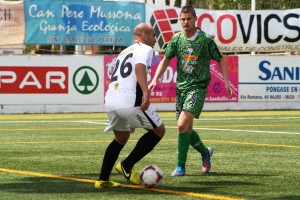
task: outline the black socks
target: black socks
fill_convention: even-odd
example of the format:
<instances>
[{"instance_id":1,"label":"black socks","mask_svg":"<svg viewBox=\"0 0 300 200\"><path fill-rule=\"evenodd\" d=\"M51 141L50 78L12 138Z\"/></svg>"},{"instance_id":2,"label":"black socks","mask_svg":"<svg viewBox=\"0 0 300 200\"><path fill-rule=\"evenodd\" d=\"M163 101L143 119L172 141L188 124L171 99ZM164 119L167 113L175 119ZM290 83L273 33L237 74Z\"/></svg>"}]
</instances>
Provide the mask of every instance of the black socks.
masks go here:
<instances>
[{"instance_id":1,"label":"black socks","mask_svg":"<svg viewBox=\"0 0 300 200\"><path fill-rule=\"evenodd\" d=\"M99 179L100 180L106 181L109 180L109 177L113 167L120 153L120 152L124 146L124 145L119 144L117 141L113 140L109 145L106 150L104 157L100 174Z\"/></svg>"},{"instance_id":2,"label":"black socks","mask_svg":"<svg viewBox=\"0 0 300 200\"><path fill-rule=\"evenodd\" d=\"M158 144L161 139L161 138L154 133L154 132L149 131L143 135L138 141L135 147L129 155L122 163L125 168L129 168L131 169L134 165L136 163L142 159L144 157L150 152L152 151L154 147Z\"/></svg>"}]
</instances>

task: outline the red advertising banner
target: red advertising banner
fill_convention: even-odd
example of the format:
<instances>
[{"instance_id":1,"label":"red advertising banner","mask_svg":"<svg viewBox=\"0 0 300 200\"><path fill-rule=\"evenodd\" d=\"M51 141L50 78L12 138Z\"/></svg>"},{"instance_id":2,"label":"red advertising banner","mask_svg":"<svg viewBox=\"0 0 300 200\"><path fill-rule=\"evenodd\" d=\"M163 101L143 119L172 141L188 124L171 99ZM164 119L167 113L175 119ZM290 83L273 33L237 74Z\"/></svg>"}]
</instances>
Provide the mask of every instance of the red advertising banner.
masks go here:
<instances>
[{"instance_id":1,"label":"red advertising banner","mask_svg":"<svg viewBox=\"0 0 300 200\"><path fill-rule=\"evenodd\" d=\"M228 66L228 74L231 86L233 91L233 95L231 99L228 99L221 73L217 62L211 61L210 67L211 79L206 99L206 102L238 102L238 56L225 56ZM160 78L159 83L153 92L152 91L150 99L152 103L168 103L175 102L176 98L176 80L177 76L176 63L176 58L171 60L171 61L168 67L162 77ZM107 91L111 76L115 67L116 56L104 56L104 94ZM153 58L152 65L150 71L148 75L148 82L150 82L154 76L156 70L160 61L164 56L156 56Z\"/></svg>"},{"instance_id":2,"label":"red advertising banner","mask_svg":"<svg viewBox=\"0 0 300 200\"><path fill-rule=\"evenodd\" d=\"M68 94L68 67L38 67L28 66L24 67L20 66L15 66L17 67L12 66L8 67L9 66L1 67L0 65L0 94Z\"/></svg>"}]
</instances>

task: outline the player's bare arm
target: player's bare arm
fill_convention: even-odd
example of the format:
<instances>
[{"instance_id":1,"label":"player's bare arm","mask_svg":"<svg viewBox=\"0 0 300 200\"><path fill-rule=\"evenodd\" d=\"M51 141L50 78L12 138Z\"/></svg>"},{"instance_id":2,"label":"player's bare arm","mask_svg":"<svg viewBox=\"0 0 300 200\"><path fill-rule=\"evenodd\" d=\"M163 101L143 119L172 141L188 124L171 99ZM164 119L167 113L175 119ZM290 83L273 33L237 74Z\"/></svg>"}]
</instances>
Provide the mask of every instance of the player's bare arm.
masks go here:
<instances>
[{"instance_id":1,"label":"player's bare arm","mask_svg":"<svg viewBox=\"0 0 300 200\"><path fill-rule=\"evenodd\" d=\"M140 107L141 107L141 110L147 110L150 104L149 93L148 87L147 84L147 77L146 66L143 64L139 63L137 64L136 65L135 71L137 79L137 80L140 86L143 93L142 103Z\"/></svg>"},{"instance_id":2,"label":"player's bare arm","mask_svg":"<svg viewBox=\"0 0 300 200\"><path fill-rule=\"evenodd\" d=\"M225 86L229 100L231 98L232 94L232 89L231 89L229 81L228 76L227 64L224 58L223 57L219 63L220 69L220 70L224 80Z\"/></svg>"},{"instance_id":3,"label":"player's bare arm","mask_svg":"<svg viewBox=\"0 0 300 200\"><path fill-rule=\"evenodd\" d=\"M162 76L170 62L171 61L167 58L165 56L159 64L155 74L151 82L148 86L149 90L152 91L154 90L157 84L158 79Z\"/></svg>"}]
</instances>

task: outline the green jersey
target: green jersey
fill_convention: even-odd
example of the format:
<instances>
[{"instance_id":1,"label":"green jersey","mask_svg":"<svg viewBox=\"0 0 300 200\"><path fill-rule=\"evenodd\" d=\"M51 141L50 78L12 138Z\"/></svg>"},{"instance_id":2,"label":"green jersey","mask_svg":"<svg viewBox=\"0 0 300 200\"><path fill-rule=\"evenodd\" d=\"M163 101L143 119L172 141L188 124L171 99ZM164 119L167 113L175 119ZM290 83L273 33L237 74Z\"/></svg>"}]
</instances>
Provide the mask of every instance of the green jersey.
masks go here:
<instances>
[{"instance_id":1,"label":"green jersey","mask_svg":"<svg viewBox=\"0 0 300 200\"><path fill-rule=\"evenodd\" d=\"M183 32L176 33L171 39L165 51L165 57L170 59L176 56L177 58L177 90L188 91L207 87L211 78L210 75L210 58L219 62L222 58L222 55L218 49L217 45L211 37L211 36L202 31L203 30L197 29L198 33L197 37L193 40L188 39Z\"/></svg>"}]
</instances>

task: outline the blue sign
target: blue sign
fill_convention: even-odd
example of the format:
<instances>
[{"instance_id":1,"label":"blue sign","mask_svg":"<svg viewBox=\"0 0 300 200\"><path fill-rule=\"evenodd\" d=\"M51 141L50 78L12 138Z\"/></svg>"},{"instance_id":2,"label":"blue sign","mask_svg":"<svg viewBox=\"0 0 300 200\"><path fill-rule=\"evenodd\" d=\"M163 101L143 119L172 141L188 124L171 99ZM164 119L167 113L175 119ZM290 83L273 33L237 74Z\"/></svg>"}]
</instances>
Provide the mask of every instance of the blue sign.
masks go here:
<instances>
[{"instance_id":1,"label":"blue sign","mask_svg":"<svg viewBox=\"0 0 300 200\"><path fill-rule=\"evenodd\" d=\"M73 45L90 45L113 46L127 46L133 44L133 30L136 25L140 23L145 23L145 3L129 2L100 1L80 1L76 0L72 1L44 0L26 0L24 4L25 21L26 29L25 44L40 44Z\"/></svg>"}]
</instances>

